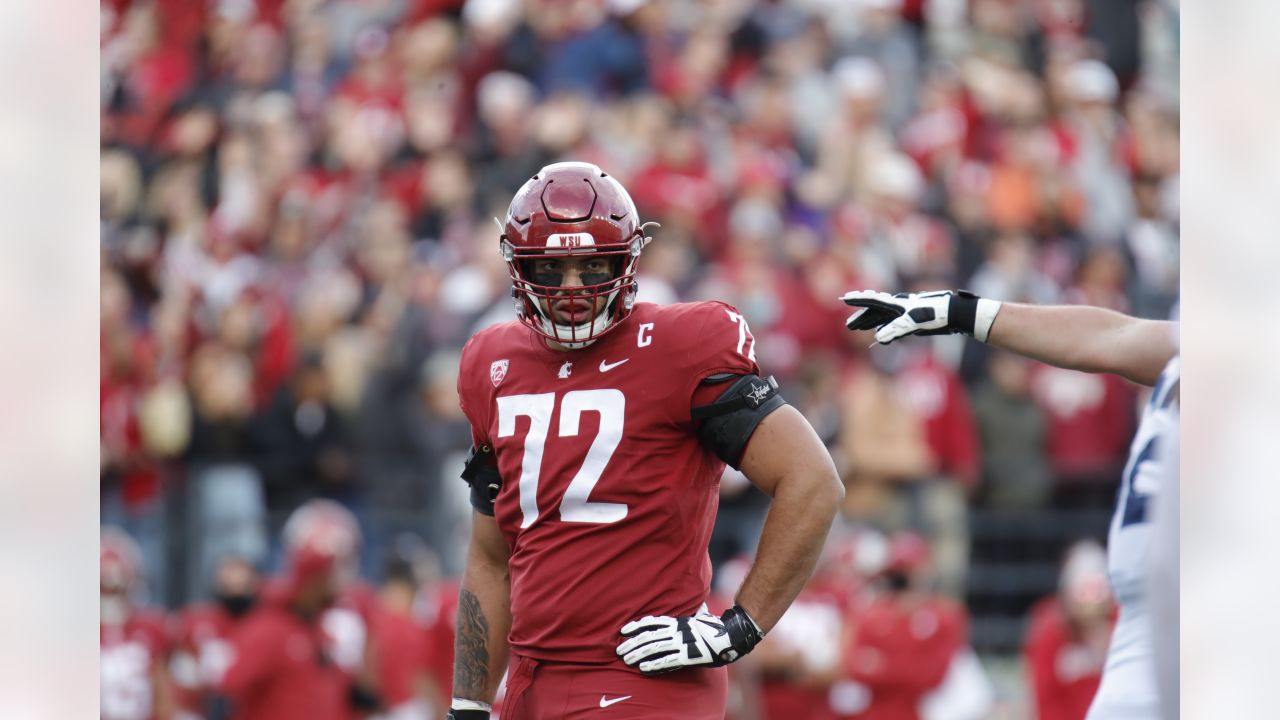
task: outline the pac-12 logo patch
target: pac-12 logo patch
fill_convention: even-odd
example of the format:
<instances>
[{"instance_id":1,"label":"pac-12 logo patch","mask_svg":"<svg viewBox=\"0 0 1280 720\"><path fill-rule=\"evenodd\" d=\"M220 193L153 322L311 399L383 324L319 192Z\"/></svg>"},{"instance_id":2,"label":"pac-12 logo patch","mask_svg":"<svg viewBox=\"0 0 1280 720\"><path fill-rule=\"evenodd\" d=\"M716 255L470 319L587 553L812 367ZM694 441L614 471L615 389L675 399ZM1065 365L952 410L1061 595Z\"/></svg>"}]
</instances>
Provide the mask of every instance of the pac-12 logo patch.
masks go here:
<instances>
[{"instance_id":1,"label":"pac-12 logo patch","mask_svg":"<svg viewBox=\"0 0 1280 720\"><path fill-rule=\"evenodd\" d=\"M490 378L493 385L497 388L506 376L509 364L508 359L501 359L491 363L490 372Z\"/></svg>"}]
</instances>

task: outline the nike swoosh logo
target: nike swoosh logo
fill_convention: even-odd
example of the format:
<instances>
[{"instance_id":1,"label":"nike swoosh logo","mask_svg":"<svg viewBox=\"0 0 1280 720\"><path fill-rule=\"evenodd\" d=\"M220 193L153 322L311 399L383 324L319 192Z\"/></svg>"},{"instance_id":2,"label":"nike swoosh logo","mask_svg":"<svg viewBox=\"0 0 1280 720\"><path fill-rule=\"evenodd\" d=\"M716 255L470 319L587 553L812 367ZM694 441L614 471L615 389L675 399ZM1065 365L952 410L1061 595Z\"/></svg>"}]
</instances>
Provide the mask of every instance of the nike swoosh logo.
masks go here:
<instances>
[{"instance_id":1,"label":"nike swoosh logo","mask_svg":"<svg viewBox=\"0 0 1280 720\"><path fill-rule=\"evenodd\" d=\"M602 373L607 372L629 361L629 357L622 360L611 364L606 362L605 360L602 360L599 366L599 371Z\"/></svg>"},{"instance_id":2,"label":"nike swoosh logo","mask_svg":"<svg viewBox=\"0 0 1280 720\"><path fill-rule=\"evenodd\" d=\"M631 698L633 696L622 696L617 698L609 699L602 695L599 702L599 707L604 708L617 703Z\"/></svg>"}]
</instances>

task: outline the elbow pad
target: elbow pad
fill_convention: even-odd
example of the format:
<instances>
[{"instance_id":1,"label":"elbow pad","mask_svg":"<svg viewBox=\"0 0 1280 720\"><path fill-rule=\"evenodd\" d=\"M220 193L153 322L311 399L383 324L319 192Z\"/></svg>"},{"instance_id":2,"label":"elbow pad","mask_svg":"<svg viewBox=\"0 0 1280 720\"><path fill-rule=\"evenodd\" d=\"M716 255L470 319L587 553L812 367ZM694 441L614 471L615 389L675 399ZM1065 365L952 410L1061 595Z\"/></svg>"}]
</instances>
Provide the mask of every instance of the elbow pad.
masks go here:
<instances>
[{"instance_id":1,"label":"elbow pad","mask_svg":"<svg viewBox=\"0 0 1280 720\"><path fill-rule=\"evenodd\" d=\"M778 392L778 385L772 376L767 379L752 375L716 375L703 380L704 384L726 383L727 387L713 403L692 408L691 418L699 423L698 436L703 445L731 467L738 469L748 441L761 421L770 413L787 402Z\"/></svg>"},{"instance_id":2,"label":"elbow pad","mask_svg":"<svg viewBox=\"0 0 1280 720\"><path fill-rule=\"evenodd\" d=\"M489 516L494 516L494 503L503 483L499 473L495 454L491 446L484 444L472 447L461 476L471 486L470 501L476 511Z\"/></svg>"}]
</instances>

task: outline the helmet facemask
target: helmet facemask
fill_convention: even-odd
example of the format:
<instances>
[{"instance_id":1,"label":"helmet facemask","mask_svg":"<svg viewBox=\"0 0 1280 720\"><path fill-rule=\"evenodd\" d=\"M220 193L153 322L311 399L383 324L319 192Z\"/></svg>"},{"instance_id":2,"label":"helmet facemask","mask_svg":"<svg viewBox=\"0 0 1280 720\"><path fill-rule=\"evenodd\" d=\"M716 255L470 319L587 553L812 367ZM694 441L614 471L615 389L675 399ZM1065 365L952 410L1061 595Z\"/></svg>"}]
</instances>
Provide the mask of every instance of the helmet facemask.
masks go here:
<instances>
[{"instance_id":1,"label":"helmet facemask","mask_svg":"<svg viewBox=\"0 0 1280 720\"><path fill-rule=\"evenodd\" d=\"M626 242L558 247L553 244L543 248L517 247L503 237L501 247L513 284L512 294L517 313L525 324L546 338L571 349L586 347L611 329L631 311L636 295L635 277L638 259L647 239L638 229L635 235ZM537 272L535 262L556 257L607 260L609 267L605 272L579 274L580 286L564 287L564 273ZM557 303L563 304L570 299L573 305L588 305L576 311L589 313L587 318L576 322L558 317Z\"/></svg>"}]
</instances>

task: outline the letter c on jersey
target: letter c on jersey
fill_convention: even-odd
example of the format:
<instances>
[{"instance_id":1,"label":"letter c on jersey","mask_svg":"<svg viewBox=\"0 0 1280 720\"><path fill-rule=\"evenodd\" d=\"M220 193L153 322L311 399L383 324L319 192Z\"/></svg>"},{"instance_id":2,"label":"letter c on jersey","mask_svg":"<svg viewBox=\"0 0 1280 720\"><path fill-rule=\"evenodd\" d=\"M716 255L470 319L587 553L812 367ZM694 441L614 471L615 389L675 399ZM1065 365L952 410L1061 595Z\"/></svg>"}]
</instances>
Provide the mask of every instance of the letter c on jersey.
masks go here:
<instances>
[{"instance_id":1,"label":"letter c on jersey","mask_svg":"<svg viewBox=\"0 0 1280 720\"><path fill-rule=\"evenodd\" d=\"M652 336L648 333L653 330L654 323L640 323L637 338L637 347L644 347L650 345L652 341Z\"/></svg>"}]
</instances>

